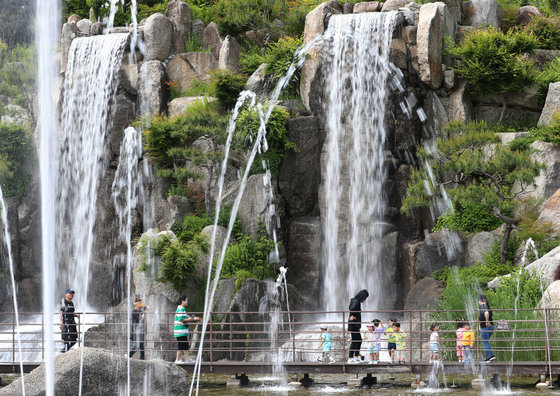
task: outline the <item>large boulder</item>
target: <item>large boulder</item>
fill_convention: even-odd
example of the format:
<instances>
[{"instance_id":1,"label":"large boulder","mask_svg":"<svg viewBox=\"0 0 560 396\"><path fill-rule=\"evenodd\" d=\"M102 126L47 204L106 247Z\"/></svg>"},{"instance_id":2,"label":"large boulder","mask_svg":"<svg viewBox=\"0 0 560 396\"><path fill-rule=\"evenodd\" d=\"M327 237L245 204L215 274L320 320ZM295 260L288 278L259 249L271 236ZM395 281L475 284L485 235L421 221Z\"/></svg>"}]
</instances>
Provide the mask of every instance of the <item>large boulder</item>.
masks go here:
<instances>
[{"instance_id":1,"label":"large boulder","mask_svg":"<svg viewBox=\"0 0 560 396\"><path fill-rule=\"evenodd\" d=\"M173 23L173 52L178 53L184 52L186 40L190 33L191 29L190 22L191 14L189 6L186 2L179 0L172 0L168 5L166 12L166 17Z\"/></svg>"},{"instance_id":2,"label":"large boulder","mask_svg":"<svg viewBox=\"0 0 560 396\"><path fill-rule=\"evenodd\" d=\"M175 55L167 64L167 72L170 81L176 81L183 92L191 88L193 81L196 79L203 81L209 80L211 71L218 68L218 64L217 60L211 53L205 52L193 52Z\"/></svg>"},{"instance_id":3,"label":"large boulder","mask_svg":"<svg viewBox=\"0 0 560 396\"><path fill-rule=\"evenodd\" d=\"M560 280L556 280L546 289L539 303L539 307L543 308L552 309L560 309ZM558 311L556 311L556 316L558 315Z\"/></svg>"},{"instance_id":4,"label":"large boulder","mask_svg":"<svg viewBox=\"0 0 560 396\"><path fill-rule=\"evenodd\" d=\"M375 1L367 1L369 2L364 2L356 3L353 8L353 13L374 12L380 11L382 6L381 2Z\"/></svg>"},{"instance_id":5,"label":"large boulder","mask_svg":"<svg viewBox=\"0 0 560 396\"><path fill-rule=\"evenodd\" d=\"M534 150L531 155L531 158L536 161L545 165L545 169L541 171L534 181L535 185L527 187L526 193L534 197L539 198L547 199L553 195L560 187L560 148L554 144L540 141L537 141L531 144L530 148Z\"/></svg>"},{"instance_id":6,"label":"large boulder","mask_svg":"<svg viewBox=\"0 0 560 396\"><path fill-rule=\"evenodd\" d=\"M469 122L473 117L473 105L467 88L467 84L465 81L461 81L455 90L450 93L448 97L442 99L442 103L445 108L449 122L458 121Z\"/></svg>"},{"instance_id":7,"label":"large boulder","mask_svg":"<svg viewBox=\"0 0 560 396\"><path fill-rule=\"evenodd\" d=\"M394 11L406 6L411 1L407 0L387 0L383 5L381 9L382 12Z\"/></svg>"},{"instance_id":8,"label":"large boulder","mask_svg":"<svg viewBox=\"0 0 560 396\"><path fill-rule=\"evenodd\" d=\"M559 269L560 263L560 245L549 252L539 259L526 266L525 268L539 276L543 282L543 286L546 288L555 281L558 280L557 277Z\"/></svg>"},{"instance_id":9,"label":"large boulder","mask_svg":"<svg viewBox=\"0 0 560 396\"><path fill-rule=\"evenodd\" d=\"M560 188L552 196L546 200L544 204L541 212L539 216L538 220L544 222L548 222L552 224L556 227L555 234L560 234Z\"/></svg>"},{"instance_id":10,"label":"large boulder","mask_svg":"<svg viewBox=\"0 0 560 396\"><path fill-rule=\"evenodd\" d=\"M115 109L109 142L111 151L115 156L119 155L124 135L124 130L136 119L136 105L135 97L132 97L124 91L116 95Z\"/></svg>"},{"instance_id":11,"label":"large boulder","mask_svg":"<svg viewBox=\"0 0 560 396\"><path fill-rule=\"evenodd\" d=\"M147 18L144 28L144 40L146 48L144 56L146 61L150 61L155 60L164 61L170 54L173 41L173 23L161 13L156 13Z\"/></svg>"},{"instance_id":12,"label":"large boulder","mask_svg":"<svg viewBox=\"0 0 560 396\"><path fill-rule=\"evenodd\" d=\"M545 104L538 122L538 125L547 125L552 121L552 116L560 111L560 82L554 82L549 84L548 91L546 98Z\"/></svg>"},{"instance_id":13,"label":"large boulder","mask_svg":"<svg viewBox=\"0 0 560 396\"><path fill-rule=\"evenodd\" d=\"M235 73L239 73L239 63L241 48L239 44L236 39L232 36L228 35L224 40L220 49L219 55L218 66L221 69L228 70Z\"/></svg>"},{"instance_id":14,"label":"large boulder","mask_svg":"<svg viewBox=\"0 0 560 396\"><path fill-rule=\"evenodd\" d=\"M498 240L497 236L492 233L483 231L475 234L469 237L467 243L467 250L465 258L465 266L472 266L478 263L482 263L484 259L484 256L491 252L492 247Z\"/></svg>"},{"instance_id":15,"label":"large boulder","mask_svg":"<svg viewBox=\"0 0 560 396\"><path fill-rule=\"evenodd\" d=\"M403 303L401 298L402 292L399 280L400 274L402 238L398 231L394 231L384 236L381 242L382 246L381 255L381 276L379 288L383 297L380 302L379 309L400 309Z\"/></svg>"},{"instance_id":16,"label":"large boulder","mask_svg":"<svg viewBox=\"0 0 560 396\"><path fill-rule=\"evenodd\" d=\"M191 31L192 37L198 38L202 41L202 36L205 28L204 23L201 19L196 19L192 21L191 26Z\"/></svg>"},{"instance_id":17,"label":"large boulder","mask_svg":"<svg viewBox=\"0 0 560 396\"><path fill-rule=\"evenodd\" d=\"M91 20L87 19L80 19L76 24L76 26L80 32L81 33L85 35L87 35L90 33L90 29L92 25L93 24Z\"/></svg>"},{"instance_id":18,"label":"large boulder","mask_svg":"<svg viewBox=\"0 0 560 396\"><path fill-rule=\"evenodd\" d=\"M222 39L219 32L219 29L216 23L212 22L207 25L202 34L202 46L207 49L209 49L216 59L218 59L223 40Z\"/></svg>"},{"instance_id":19,"label":"large boulder","mask_svg":"<svg viewBox=\"0 0 560 396\"><path fill-rule=\"evenodd\" d=\"M464 263L465 240L463 236L459 234L445 230L440 230L429 235L422 243L418 251L414 261L414 270L416 278L422 278L431 276L434 271L443 269L446 267L463 267Z\"/></svg>"},{"instance_id":20,"label":"large boulder","mask_svg":"<svg viewBox=\"0 0 560 396\"><path fill-rule=\"evenodd\" d=\"M209 245L212 240L212 236L215 230L216 235L215 240L215 249L213 253L213 260L216 260L220 255L224 245L226 239L227 233L227 228L219 225L215 226L211 225L204 228L200 233L205 236L209 242ZM196 270L198 276L205 279L208 275L208 267L210 256L209 250L208 253L204 254L199 258L199 262ZM234 242L232 237L230 237L229 244L230 246Z\"/></svg>"},{"instance_id":21,"label":"large boulder","mask_svg":"<svg viewBox=\"0 0 560 396\"><path fill-rule=\"evenodd\" d=\"M215 98L203 96L196 97L182 97L176 98L169 102L168 114L170 118L178 116L184 113L187 108L196 102L213 101L215 100Z\"/></svg>"},{"instance_id":22,"label":"large boulder","mask_svg":"<svg viewBox=\"0 0 560 396\"><path fill-rule=\"evenodd\" d=\"M93 348L83 348L83 368L81 364L81 352L80 348L75 348L54 358L54 393L60 395L76 395L80 393L80 372L82 371L83 394L115 394L118 389L126 389L128 374L128 359L122 354L113 354L107 351ZM184 394L190 383L184 370L175 364L158 360L144 360L130 359L130 389L132 394L173 395ZM45 395L45 366L42 365L25 376L25 386L26 394L32 396ZM15 395L23 393L21 379L17 379L10 385L0 389L0 395Z\"/></svg>"},{"instance_id":23,"label":"large boulder","mask_svg":"<svg viewBox=\"0 0 560 396\"><path fill-rule=\"evenodd\" d=\"M286 152L279 169L278 180L278 187L284 201L287 214L291 217L311 216L316 210L317 197L320 178L320 169L321 141L319 121L315 116L292 118L287 123L288 138L297 146L298 151L290 150Z\"/></svg>"},{"instance_id":24,"label":"large boulder","mask_svg":"<svg viewBox=\"0 0 560 396\"><path fill-rule=\"evenodd\" d=\"M420 310L433 309L442 293L445 285L440 281L430 278L425 278L418 281L407 295L404 308L405 311L410 310Z\"/></svg>"},{"instance_id":25,"label":"large boulder","mask_svg":"<svg viewBox=\"0 0 560 396\"><path fill-rule=\"evenodd\" d=\"M268 63L262 63L257 69L248 79L245 86L245 90L253 91L257 96L262 97L266 95L267 91L266 89L267 85L267 78L265 72Z\"/></svg>"},{"instance_id":26,"label":"large boulder","mask_svg":"<svg viewBox=\"0 0 560 396\"><path fill-rule=\"evenodd\" d=\"M449 52L449 46L453 46L455 42L457 30L457 22L450 12L448 6L443 2L436 2L442 21L442 40L445 38L451 42L443 41L443 51L444 63L447 65L453 65L453 56L447 52Z\"/></svg>"},{"instance_id":27,"label":"large boulder","mask_svg":"<svg viewBox=\"0 0 560 396\"><path fill-rule=\"evenodd\" d=\"M427 117L427 123L432 129L435 136L441 137L444 129L448 126L449 120L445 108L437 94L433 90L429 90L426 96L425 109Z\"/></svg>"},{"instance_id":28,"label":"large boulder","mask_svg":"<svg viewBox=\"0 0 560 396\"><path fill-rule=\"evenodd\" d=\"M155 60L151 60L143 63L141 67L140 73L139 92L141 104L148 114L158 114L164 112L167 106L167 91L165 86L166 78L165 69L161 61Z\"/></svg>"},{"instance_id":29,"label":"large boulder","mask_svg":"<svg viewBox=\"0 0 560 396\"><path fill-rule=\"evenodd\" d=\"M476 28L483 26L490 25L494 26L495 28L499 28L502 17L502 10L497 0L470 0L463 3L463 14L466 21L466 25L472 26Z\"/></svg>"},{"instance_id":30,"label":"large boulder","mask_svg":"<svg viewBox=\"0 0 560 396\"><path fill-rule=\"evenodd\" d=\"M138 69L137 65L133 64L134 65L122 65L119 74L119 81L122 88L127 92L132 95L136 95L138 86Z\"/></svg>"},{"instance_id":31,"label":"large boulder","mask_svg":"<svg viewBox=\"0 0 560 396\"><path fill-rule=\"evenodd\" d=\"M288 268L287 277L289 282L293 284L304 296L314 300L319 299L320 287L320 278L321 272L320 257L321 235L320 223L318 218L302 218L298 219L294 219L289 225L287 268Z\"/></svg>"},{"instance_id":32,"label":"large boulder","mask_svg":"<svg viewBox=\"0 0 560 396\"><path fill-rule=\"evenodd\" d=\"M421 80L432 88L437 89L441 86L443 78L442 57L443 40L442 37L442 17L437 3L428 3L421 6L419 16L417 35L417 43L418 59Z\"/></svg>"},{"instance_id":33,"label":"large boulder","mask_svg":"<svg viewBox=\"0 0 560 396\"><path fill-rule=\"evenodd\" d=\"M72 40L80 35L78 27L76 26L76 22L68 22L63 25L61 33L61 72L65 72L68 60L68 54Z\"/></svg>"},{"instance_id":34,"label":"large boulder","mask_svg":"<svg viewBox=\"0 0 560 396\"><path fill-rule=\"evenodd\" d=\"M518 25L528 25L532 18L536 16L540 16L542 15L538 8L530 5L526 5L519 8L515 10L516 18Z\"/></svg>"},{"instance_id":35,"label":"large boulder","mask_svg":"<svg viewBox=\"0 0 560 396\"><path fill-rule=\"evenodd\" d=\"M316 46L309 51L308 56L301 69L300 88L301 98L306 109L311 111L311 97L318 93L311 90L319 89L317 80L320 63L320 58L321 48ZM332 0L321 4L306 15L304 32L303 37L304 45L324 33L328 21L328 17L333 14L342 13L338 1Z\"/></svg>"}]
</instances>

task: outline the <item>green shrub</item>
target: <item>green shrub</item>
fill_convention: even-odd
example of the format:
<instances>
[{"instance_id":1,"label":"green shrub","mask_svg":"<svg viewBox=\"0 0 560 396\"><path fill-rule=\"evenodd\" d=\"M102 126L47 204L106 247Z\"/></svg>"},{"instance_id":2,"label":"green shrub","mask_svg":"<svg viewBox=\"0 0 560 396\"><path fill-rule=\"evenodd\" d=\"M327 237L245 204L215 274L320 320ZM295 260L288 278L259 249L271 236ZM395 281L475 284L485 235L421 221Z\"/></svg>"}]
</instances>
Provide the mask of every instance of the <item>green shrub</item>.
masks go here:
<instances>
[{"instance_id":1,"label":"green shrub","mask_svg":"<svg viewBox=\"0 0 560 396\"><path fill-rule=\"evenodd\" d=\"M222 33L237 36L249 30L255 30L260 29L265 31L269 31L271 27L271 22L278 16L277 9L277 3L273 0L217 0L213 5L210 11L210 18L219 26Z\"/></svg>"},{"instance_id":2,"label":"green shrub","mask_svg":"<svg viewBox=\"0 0 560 396\"><path fill-rule=\"evenodd\" d=\"M538 46L538 40L531 34L524 31L512 31L504 33L493 28L486 28L477 30L467 35L465 39L457 46L450 51L458 60L455 69L461 76L467 80L473 93L477 94L498 93L502 94L515 91L522 91L525 86L532 84L535 80L535 74L533 68L533 62L528 59L525 54L530 53Z\"/></svg>"},{"instance_id":3,"label":"green shrub","mask_svg":"<svg viewBox=\"0 0 560 396\"><path fill-rule=\"evenodd\" d=\"M436 223L435 230L447 229L456 231L460 231L472 233L476 233L482 231L489 231L493 230L501 225L501 220L494 215L485 210L483 206L470 202L466 202L462 205L456 205L455 209L447 212L438 218Z\"/></svg>"},{"instance_id":4,"label":"green shrub","mask_svg":"<svg viewBox=\"0 0 560 396\"><path fill-rule=\"evenodd\" d=\"M246 278L263 279L275 277L274 265L270 260L270 253L275 249L274 241L266 237L264 232L260 231L255 239L248 236L240 236L236 244L228 247L224 259L221 276L225 278L240 276Z\"/></svg>"},{"instance_id":5,"label":"green shrub","mask_svg":"<svg viewBox=\"0 0 560 396\"><path fill-rule=\"evenodd\" d=\"M252 44L247 47L240 55L240 70L243 74L250 75L254 73L262 63L266 63L265 49L261 49L258 45Z\"/></svg>"},{"instance_id":6,"label":"green shrub","mask_svg":"<svg viewBox=\"0 0 560 396\"><path fill-rule=\"evenodd\" d=\"M270 117L266 125L266 137L268 145L268 150L263 153L258 153L255 158L251 171L253 174L263 173L264 169L262 164L263 160L267 163L267 167L273 174L277 174L282 160L287 150L293 150L297 151L297 146L287 138L286 122L289 117L288 113L283 109L276 107L272 112ZM257 109L245 109L241 111L237 119L236 140L238 146L247 149L252 148L260 126L260 119Z\"/></svg>"},{"instance_id":7,"label":"green shrub","mask_svg":"<svg viewBox=\"0 0 560 396\"><path fill-rule=\"evenodd\" d=\"M267 49L265 58L266 60L267 66L264 74L272 76L276 80L284 76L295 59L294 53L303 43L303 39L296 39L288 37L279 40L278 42L271 43ZM299 98L299 92L300 70L298 69L294 74L288 86L283 93L283 97L288 98Z\"/></svg>"},{"instance_id":8,"label":"green shrub","mask_svg":"<svg viewBox=\"0 0 560 396\"><path fill-rule=\"evenodd\" d=\"M0 183L5 197L22 197L26 190L31 179L31 175L24 169L24 161L31 155L31 143L30 132L23 126L15 124L0 123Z\"/></svg>"},{"instance_id":9,"label":"green shrub","mask_svg":"<svg viewBox=\"0 0 560 396\"><path fill-rule=\"evenodd\" d=\"M202 95L212 96L213 92L212 89L213 89L211 81L202 81L195 78L192 82L190 88L185 91L185 96L204 96Z\"/></svg>"},{"instance_id":10,"label":"green shrub","mask_svg":"<svg viewBox=\"0 0 560 396\"><path fill-rule=\"evenodd\" d=\"M560 58L556 58L547 64L537 77L537 82L539 86L539 90L541 95L541 101L544 102L547 92L548 92L549 84L555 82L560 81Z\"/></svg>"},{"instance_id":11,"label":"green shrub","mask_svg":"<svg viewBox=\"0 0 560 396\"><path fill-rule=\"evenodd\" d=\"M239 94L243 89L247 79L244 76L236 74L227 70L216 70L212 72L212 76L215 95L218 101L228 109L233 107L237 101Z\"/></svg>"},{"instance_id":12,"label":"green shrub","mask_svg":"<svg viewBox=\"0 0 560 396\"><path fill-rule=\"evenodd\" d=\"M192 215L188 215L183 218L182 221L177 221L173 226L172 230L178 237L180 241L187 242L192 240L206 227L214 224L215 211L209 216L205 214L200 216ZM221 209L218 219L218 225L228 228L231 214L231 204L224 204ZM238 236L242 235L242 225L240 220L237 216L232 231L232 235L237 238Z\"/></svg>"},{"instance_id":13,"label":"green shrub","mask_svg":"<svg viewBox=\"0 0 560 396\"><path fill-rule=\"evenodd\" d=\"M202 41L201 36L190 35L186 41L185 46L185 52L210 52L210 48L204 48L202 45Z\"/></svg>"},{"instance_id":14,"label":"green shrub","mask_svg":"<svg viewBox=\"0 0 560 396\"><path fill-rule=\"evenodd\" d=\"M542 16L534 16L527 26L526 29L534 35L538 43L538 48L554 50L560 49L560 22L556 19L552 19Z\"/></svg>"}]
</instances>

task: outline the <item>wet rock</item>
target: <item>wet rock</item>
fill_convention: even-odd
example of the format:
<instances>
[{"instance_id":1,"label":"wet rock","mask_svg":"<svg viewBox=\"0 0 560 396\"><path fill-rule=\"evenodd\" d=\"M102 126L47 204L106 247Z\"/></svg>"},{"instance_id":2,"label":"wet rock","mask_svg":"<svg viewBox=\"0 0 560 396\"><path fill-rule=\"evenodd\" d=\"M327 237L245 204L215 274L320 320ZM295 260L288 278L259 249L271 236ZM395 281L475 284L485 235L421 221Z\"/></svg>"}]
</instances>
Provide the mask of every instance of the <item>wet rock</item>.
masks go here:
<instances>
[{"instance_id":1,"label":"wet rock","mask_svg":"<svg viewBox=\"0 0 560 396\"><path fill-rule=\"evenodd\" d=\"M68 60L68 54L72 40L77 37L79 33L79 29L77 27L75 22L68 22L63 25L61 35L61 72L65 72Z\"/></svg>"},{"instance_id":2,"label":"wet rock","mask_svg":"<svg viewBox=\"0 0 560 396\"><path fill-rule=\"evenodd\" d=\"M173 363L160 360L147 360L129 359L123 354L114 354L100 349L90 348L84 348L83 371L83 389L85 393L114 394L115 390L126 388L128 372L128 360L130 364L130 378L131 394L141 394L146 391L150 394L183 394L190 384L184 370ZM69 352L56 356L54 360L54 393L62 395L79 394L81 357L81 348L73 348ZM26 395L37 396L45 394L45 366L42 365L25 376L25 385ZM22 379L17 379L10 385L0 389L0 395L11 395L22 394ZM147 374L150 380L144 379Z\"/></svg>"},{"instance_id":3,"label":"wet rock","mask_svg":"<svg viewBox=\"0 0 560 396\"><path fill-rule=\"evenodd\" d=\"M382 6L382 4L377 1L368 1L370 2L366 2L356 3L353 8L353 13L375 12L380 11Z\"/></svg>"},{"instance_id":4,"label":"wet rock","mask_svg":"<svg viewBox=\"0 0 560 396\"><path fill-rule=\"evenodd\" d=\"M288 120L287 125L288 138L297 146L298 151L290 150L286 152L279 169L278 178L278 187L284 201L287 214L291 217L299 217L312 215L316 211L317 197L320 178L320 167L319 169L321 151L319 122L317 117L300 117Z\"/></svg>"},{"instance_id":5,"label":"wet rock","mask_svg":"<svg viewBox=\"0 0 560 396\"><path fill-rule=\"evenodd\" d=\"M381 9L382 12L385 12L397 10L402 7L404 7L411 2L408 0L387 0L383 5Z\"/></svg>"},{"instance_id":6,"label":"wet rock","mask_svg":"<svg viewBox=\"0 0 560 396\"><path fill-rule=\"evenodd\" d=\"M492 233L483 231L475 234L468 238L467 245L467 250L465 258L465 264L467 267L475 265L477 263L482 263L485 255L489 254L495 242L500 240Z\"/></svg>"},{"instance_id":7,"label":"wet rock","mask_svg":"<svg viewBox=\"0 0 560 396\"><path fill-rule=\"evenodd\" d=\"M145 61L151 61L155 60L164 61L170 54L173 41L173 23L162 14L156 13L147 18L144 29L144 40L146 48L145 53Z\"/></svg>"},{"instance_id":8,"label":"wet rock","mask_svg":"<svg viewBox=\"0 0 560 396\"><path fill-rule=\"evenodd\" d=\"M406 297L410 291L419 279L416 277L414 269L415 258L417 257L420 248L423 242L404 242L401 249L401 273L402 295Z\"/></svg>"},{"instance_id":9,"label":"wet rock","mask_svg":"<svg viewBox=\"0 0 560 396\"><path fill-rule=\"evenodd\" d=\"M119 155L125 129L136 119L135 104L135 100L124 92L117 94L116 98L115 111L109 141L111 152L115 155Z\"/></svg>"},{"instance_id":10,"label":"wet rock","mask_svg":"<svg viewBox=\"0 0 560 396\"><path fill-rule=\"evenodd\" d=\"M491 25L498 29L502 18L502 11L500 6L496 0L470 0L463 3L463 14L467 25L477 28L482 26Z\"/></svg>"},{"instance_id":11,"label":"wet rock","mask_svg":"<svg viewBox=\"0 0 560 396\"><path fill-rule=\"evenodd\" d=\"M422 243L415 259L414 269L417 278L422 278L431 276L434 271L442 269L446 267L464 267L464 261L465 241L463 236L459 234L445 230L440 230L429 235Z\"/></svg>"},{"instance_id":12,"label":"wet rock","mask_svg":"<svg viewBox=\"0 0 560 396\"><path fill-rule=\"evenodd\" d=\"M148 114L156 114L164 112L166 109L167 99L166 101L167 91L165 87L166 76L163 64L160 61L154 60L143 62L140 70L139 93L140 99L145 106Z\"/></svg>"},{"instance_id":13,"label":"wet rock","mask_svg":"<svg viewBox=\"0 0 560 396\"><path fill-rule=\"evenodd\" d=\"M535 274L541 277L544 287L547 288L555 281L557 280L556 277L560 263L560 246L558 246L539 259L533 262L525 267L526 269L531 271Z\"/></svg>"},{"instance_id":14,"label":"wet rock","mask_svg":"<svg viewBox=\"0 0 560 396\"><path fill-rule=\"evenodd\" d=\"M441 86L443 72L441 60L442 54L442 19L437 3L429 3L421 6L420 10L417 35L418 60L421 80L435 90Z\"/></svg>"},{"instance_id":15,"label":"wet rock","mask_svg":"<svg viewBox=\"0 0 560 396\"><path fill-rule=\"evenodd\" d=\"M228 35L224 40L220 49L219 55L218 66L221 69L228 70L235 73L239 73L239 60L241 48L239 44L236 39L232 36Z\"/></svg>"},{"instance_id":16,"label":"wet rock","mask_svg":"<svg viewBox=\"0 0 560 396\"><path fill-rule=\"evenodd\" d=\"M400 274L402 238L399 232L395 231L383 237L381 244L382 245L381 258L383 264L381 268L381 278L380 287L383 298L381 302L380 309L400 309L403 303L401 299L401 289L399 280Z\"/></svg>"},{"instance_id":17,"label":"wet rock","mask_svg":"<svg viewBox=\"0 0 560 396\"><path fill-rule=\"evenodd\" d=\"M428 91L426 98L426 108L427 122L433 131L434 135L439 137L443 136L443 130L448 126L449 122L445 108L440 99L434 91Z\"/></svg>"},{"instance_id":18,"label":"wet rock","mask_svg":"<svg viewBox=\"0 0 560 396\"><path fill-rule=\"evenodd\" d=\"M138 82L138 69L136 65L122 65L119 74L120 86L121 84L122 88L130 94L135 95L137 94Z\"/></svg>"},{"instance_id":19,"label":"wet rock","mask_svg":"<svg viewBox=\"0 0 560 396\"><path fill-rule=\"evenodd\" d=\"M103 33L103 24L100 22L95 22L91 25L89 34L92 35L99 35Z\"/></svg>"},{"instance_id":20,"label":"wet rock","mask_svg":"<svg viewBox=\"0 0 560 396\"><path fill-rule=\"evenodd\" d=\"M92 25L93 24L91 20L87 19L80 19L76 24L76 26L80 32L81 33L85 35L87 35L90 33L90 29Z\"/></svg>"},{"instance_id":21,"label":"wet rock","mask_svg":"<svg viewBox=\"0 0 560 396\"><path fill-rule=\"evenodd\" d=\"M402 30L402 37L404 41L408 44L412 45L416 45L417 27L415 26L404 26Z\"/></svg>"},{"instance_id":22,"label":"wet rock","mask_svg":"<svg viewBox=\"0 0 560 396\"><path fill-rule=\"evenodd\" d=\"M302 101L307 110L312 111L312 102L316 100L320 93L318 69L320 64L320 58L321 48L315 47L309 51L308 56L301 69L300 90ZM309 42L318 36L324 33L329 15L342 12L337 1L332 0L321 4L307 14L305 21L305 25L303 37L304 44Z\"/></svg>"},{"instance_id":23,"label":"wet rock","mask_svg":"<svg viewBox=\"0 0 560 396\"><path fill-rule=\"evenodd\" d=\"M444 289L444 284L440 281L430 278L425 278L418 281L407 295L404 310L419 310L434 309L436 304Z\"/></svg>"},{"instance_id":24,"label":"wet rock","mask_svg":"<svg viewBox=\"0 0 560 396\"><path fill-rule=\"evenodd\" d=\"M159 229L164 231L166 230L170 230L176 221L182 220L185 215L193 213L193 208L191 204L186 197L172 195L168 197L166 201L162 204L165 206L165 210L162 211L162 214L157 224Z\"/></svg>"},{"instance_id":25,"label":"wet rock","mask_svg":"<svg viewBox=\"0 0 560 396\"><path fill-rule=\"evenodd\" d=\"M301 291L302 295L316 301L319 297L320 291L320 279L321 267L320 258L321 232L319 218L299 218L293 220L289 226L289 236L287 266L288 270L287 275L288 281Z\"/></svg>"},{"instance_id":26,"label":"wet rock","mask_svg":"<svg viewBox=\"0 0 560 396\"><path fill-rule=\"evenodd\" d=\"M540 100L540 91L537 85L527 86L522 92L512 92L505 95L490 93L483 96L474 96L473 101L478 103L503 105L504 101L508 106L515 107L519 107L536 111L540 111L542 107Z\"/></svg>"},{"instance_id":27,"label":"wet rock","mask_svg":"<svg viewBox=\"0 0 560 396\"><path fill-rule=\"evenodd\" d=\"M202 34L202 46L207 49L210 49L215 58L218 60L220 51L223 41L220 35L218 26L213 21L207 25Z\"/></svg>"},{"instance_id":28,"label":"wet rock","mask_svg":"<svg viewBox=\"0 0 560 396\"><path fill-rule=\"evenodd\" d=\"M349 14L353 13L353 7L350 3L346 2L343 5L343 14Z\"/></svg>"},{"instance_id":29,"label":"wet rock","mask_svg":"<svg viewBox=\"0 0 560 396\"><path fill-rule=\"evenodd\" d=\"M544 107L538 122L538 125L548 125L551 121L554 114L560 111L560 82L554 82L549 84L548 90Z\"/></svg>"},{"instance_id":30,"label":"wet rock","mask_svg":"<svg viewBox=\"0 0 560 396\"><path fill-rule=\"evenodd\" d=\"M213 261L217 259L221 253L224 245L227 234L227 228L218 225L218 226L211 225L204 228L201 232L201 234L206 236L210 244L215 229L216 234L215 245L215 249L213 257ZM205 279L208 275L208 267L210 256L210 252L207 253L200 256L196 270L197 276ZM230 238L228 246L235 243L234 237Z\"/></svg>"},{"instance_id":31,"label":"wet rock","mask_svg":"<svg viewBox=\"0 0 560 396\"><path fill-rule=\"evenodd\" d=\"M235 286L237 278L229 278L220 280L214 299L214 303L213 312L222 313L227 311L237 291Z\"/></svg>"},{"instance_id":32,"label":"wet rock","mask_svg":"<svg viewBox=\"0 0 560 396\"><path fill-rule=\"evenodd\" d=\"M393 38L391 42L390 52L389 59L393 64L402 70L407 71L407 47L405 42L401 39L397 38Z\"/></svg>"},{"instance_id":33,"label":"wet rock","mask_svg":"<svg viewBox=\"0 0 560 396\"><path fill-rule=\"evenodd\" d=\"M166 17L173 23L173 52L178 53L184 52L185 48L185 44L191 30L190 22L191 14L188 4L180 0L172 0L168 5L166 12Z\"/></svg>"}]
</instances>

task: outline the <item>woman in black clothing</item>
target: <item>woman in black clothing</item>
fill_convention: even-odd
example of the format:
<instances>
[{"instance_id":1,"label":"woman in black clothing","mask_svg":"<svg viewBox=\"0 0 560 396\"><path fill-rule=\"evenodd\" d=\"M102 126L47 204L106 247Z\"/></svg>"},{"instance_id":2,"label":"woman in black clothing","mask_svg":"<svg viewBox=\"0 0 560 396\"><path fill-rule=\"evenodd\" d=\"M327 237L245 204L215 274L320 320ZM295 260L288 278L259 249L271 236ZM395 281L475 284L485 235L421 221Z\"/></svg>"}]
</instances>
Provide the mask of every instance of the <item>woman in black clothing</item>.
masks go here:
<instances>
[{"instance_id":1,"label":"woman in black clothing","mask_svg":"<svg viewBox=\"0 0 560 396\"><path fill-rule=\"evenodd\" d=\"M348 363L356 363L360 362L360 351L362 340L360 329L361 329L361 304L369 295L368 291L364 289L359 292L355 297L350 300L349 308L350 314L348 322L348 330L351 334L352 341L350 347L349 358Z\"/></svg>"}]
</instances>

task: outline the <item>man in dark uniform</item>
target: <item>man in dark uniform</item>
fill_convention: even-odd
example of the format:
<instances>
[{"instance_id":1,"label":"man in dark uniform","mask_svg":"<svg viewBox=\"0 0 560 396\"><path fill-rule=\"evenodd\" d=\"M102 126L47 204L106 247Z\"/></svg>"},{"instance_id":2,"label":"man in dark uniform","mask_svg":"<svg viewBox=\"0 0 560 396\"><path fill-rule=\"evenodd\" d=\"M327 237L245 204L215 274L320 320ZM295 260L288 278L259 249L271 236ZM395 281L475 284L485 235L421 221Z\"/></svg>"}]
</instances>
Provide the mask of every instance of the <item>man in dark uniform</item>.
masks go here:
<instances>
[{"instance_id":1,"label":"man in dark uniform","mask_svg":"<svg viewBox=\"0 0 560 396\"><path fill-rule=\"evenodd\" d=\"M73 289L67 289L65 296L62 300L59 312L60 328L62 332L62 339L64 343L63 353L69 350L76 342L78 335L75 319L78 315L76 314L74 305L72 301L75 293Z\"/></svg>"}]
</instances>

